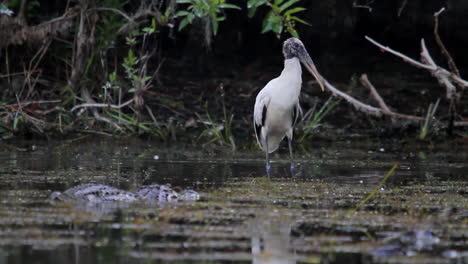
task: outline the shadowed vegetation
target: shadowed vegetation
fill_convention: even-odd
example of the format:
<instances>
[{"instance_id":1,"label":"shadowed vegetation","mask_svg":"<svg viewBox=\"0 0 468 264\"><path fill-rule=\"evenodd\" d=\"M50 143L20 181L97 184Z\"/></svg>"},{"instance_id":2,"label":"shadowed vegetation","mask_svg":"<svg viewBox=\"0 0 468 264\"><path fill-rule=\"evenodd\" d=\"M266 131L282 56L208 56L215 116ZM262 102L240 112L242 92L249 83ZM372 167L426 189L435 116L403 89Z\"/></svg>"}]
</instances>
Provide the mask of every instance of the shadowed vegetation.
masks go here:
<instances>
[{"instance_id":1,"label":"shadowed vegetation","mask_svg":"<svg viewBox=\"0 0 468 264\"><path fill-rule=\"evenodd\" d=\"M164 141L181 140L197 143L218 142L229 149L234 149L244 142L253 140L251 127L252 101L258 91L281 70L281 58L280 47L282 39L292 36L301 37L326 78L340 89L364 102L368 92L364 89L371 83L359 85L354 77L360 71L372 71L369 62L382 61L382 54L374 55L375 48L362 43L365 34L370 34L374 28L363 26L357 22L387 17L379 13L386 3L368 3L373 9L366 9L361 6L325 7L321 4L298 0L180 0L125 2L110 0L91 0L46 2L18 0L0 4L0 31L3 37L0 43L0 86L2 90L0 101L0 135L4 140L18 135L63 136L79 132L149 136L154 136ZM322 129L344 127L350 133L371 131L375 134L396 134L403 132L424 141L447 135L466 137L466 96L462 89L465 84L460 74L466 65L456 65L457 57L452 58L443 44L444 36L438 20L434 31L437 38L436 46L429 46L431 52L440 47L443 53L440 59L447 58L452 79L447 79L447 75L436 76L443 87L447 88L447 98L443 97L434 82L421 78L413 71L398 82L386 82L388 73L397 66L394 61L378 69L376 85L389 84L379 88L382 97L375 88L371 91L372 105L385 105L378 114L388 114L389 118L368 118L354 111L345 103L338 104L325 93L318 94L305 73L302 103L305 113L301 142L311 138L319 124L327 123ZM337 10L337 21L330 20L330 27L339 25L339 20L352 21L348 30L356 30L353 36L339 28L323 30L324 10ZM343 49L339 40L331 35L335 29L358 42ZM346 64L349 58L339 55L338 48L352 58L360 56L363 64L353 59L353 65L331 70L334 64ZM413 76L421 80L421 95L406 87L413 85ZM401 5L398 14L416 12L413 5ZM225 99L216 91L224 85ZM436 17L444 17L445 13L439 12ZM330 89L335 96L343 96ZM357 107L360 112L367 108ZM383 99L392 106L387 107ZM354 12L345 15L346 10ZM414 100L422 95L422 100ZM324 106L316 111L318 105ZM455 45L453 49L459 55Z\"/></svg>"}]
</instances>

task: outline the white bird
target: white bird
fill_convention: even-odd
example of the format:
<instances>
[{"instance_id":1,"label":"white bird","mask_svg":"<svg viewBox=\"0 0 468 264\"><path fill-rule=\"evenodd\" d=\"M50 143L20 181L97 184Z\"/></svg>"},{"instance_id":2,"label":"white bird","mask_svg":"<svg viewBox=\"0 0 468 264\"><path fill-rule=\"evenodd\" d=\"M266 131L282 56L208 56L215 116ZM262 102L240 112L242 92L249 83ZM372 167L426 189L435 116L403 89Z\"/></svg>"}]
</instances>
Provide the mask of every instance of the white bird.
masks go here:
<instances>
[{"instance_id":1,"label":"white bird","mask_svg":"<svg viewBox=\"0 0 468 264\"><path fill-rule=\"evenodd\" d=\"M270 175L271 167L269 159L269 154L275 151L285 136L287 137L291 161L291 172L294 176L294 164L292 146L293 128L298 118L302 113L299 102L299 98L302 82L302 72L300 62L304 65L317 80L323 92L324 89L324 82L322 77L317 70L313 62L301 41L296 38L289 38L283 44L284 68L280 75L276 78L271 80L257 95L254 110L254 125L257 141L261 149L265 151L266 155L266 170L269 177Z\"/></svg>"}]
</instances>

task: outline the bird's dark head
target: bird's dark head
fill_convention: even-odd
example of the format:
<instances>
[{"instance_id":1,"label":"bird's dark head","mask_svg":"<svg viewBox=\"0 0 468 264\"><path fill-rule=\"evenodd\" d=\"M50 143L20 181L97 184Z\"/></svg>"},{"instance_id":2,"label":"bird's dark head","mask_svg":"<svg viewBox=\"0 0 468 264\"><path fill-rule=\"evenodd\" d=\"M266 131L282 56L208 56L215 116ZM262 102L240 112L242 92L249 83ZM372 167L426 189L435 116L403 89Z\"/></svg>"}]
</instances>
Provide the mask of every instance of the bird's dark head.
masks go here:
<instances>
[{"instance_id":1,"label":"bird's dark head","mask_svg":"<svg viewBox=\"0 0 468 264\"><path fill-rule=\"evenodd\" d=\"M304 46L302 42L296 38L292 37L288 39L283 43L283 53L286 60L294 58L298 58L300 61L307 69L316 79L323 92L325 86L323 78L319 73L316 68L310 56Z\"/></svg>"},{"instance_id":2,"label":"bird's dark head","mask_svg":"<svg viewBox=\"0 0 468 264\"><path fill-rule=\"evenodd\" d=\"M299 39L292 37L283 42L283 54L285 58L286 59L290 59L295 57L300 58L305 53L307 53L305 48L303 44Z\"/></svg>"}]
</instances>

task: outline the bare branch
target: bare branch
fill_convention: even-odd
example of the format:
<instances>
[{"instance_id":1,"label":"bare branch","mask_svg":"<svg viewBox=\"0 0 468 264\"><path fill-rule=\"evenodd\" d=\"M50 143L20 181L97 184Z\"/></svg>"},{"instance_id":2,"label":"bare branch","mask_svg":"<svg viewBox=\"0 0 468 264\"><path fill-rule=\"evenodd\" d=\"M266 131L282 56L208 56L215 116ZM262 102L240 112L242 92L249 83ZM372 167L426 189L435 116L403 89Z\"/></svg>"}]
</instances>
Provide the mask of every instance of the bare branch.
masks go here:
<instances>
[{"instance_id":1,"label":"bare branch","mask_svg":"<svg viewBox=\"0 0 468 264\"><path fill-rule=\"evenodd\" d=\"M366 104L343 92L339 90L327 81L328 80L323 79L326 88L331 91L333 95L340 97L344 99L349 103L353 105L356 109L362 112L378 117L385 115L397 118L404 119L415 122L423 121L426 118L422 117L416 116L398 113L391 111L380 96L377 96L380 98L382 104L386 106L386 109L379 108ZM366 78L368 83L373 87L369 80ZM374 87L375 92L378 94Z\"/></svg>"},{"instance_id":2,"label":"bare branch","mask_svg":"<svg viewBox=\"0 0 468 264\"><path fill-rule=\"evenodd\" d=\"M398 17L400 17L403 11L406 6L407 2L407 0L403 0L403 1L398 10L398 14L397 12Z\"/></svg>"},{"instance_id":3,"label":"bare branch","mask_svg":"<svg viewBox=\"0 0 468 264\"><path fill-rule=\"evenodd\" d=\"M372 12L372 7L368 6L370 5L365 5L357 4L356 1L353 1L353 7L356 8L366 9L370 12Z\"/></svg>"},{"instance_id":4,"label":"bare branch","mask_svg":"<svg viewBox=\"0 0 468 264\"><path fill-rule=\"evenodd\" d=\"M437 12L433 14L435 15L433 16L437 17L443 12L445 11L445 7L444 7L442 8Z\"/></svg>"},{"instance_id":5,"label":"bare branch","mask_svg":"<svg viewBox=\"0 0 468 264\"><path fill-rule=\"evenodd\" d=\"M364 37L373 44L380 48L382 52L388 52L396 56L401 58L405 61L417 67L429 70L436 70L436 69L425 64L419 62L405 55L379 43L371 38L367 36Z\"/></svg>"},{"instance_id":6,"label":"bare branch","mask_svg":"<svg viewBox=\"0 0 468 264\"><path fill-rule=\"evenodd\" d=\"M352 105L358 110L374 116L379 117L383 114L382 113L381 109L377 108L361 102L353 97L341 91L336 88L326 80L324 78L324 83L326 88L330 91L331 91L334 96L337 96L342 98Z\"/></svg>"},{"instance_id":7,"label":"bare branch","mask_svg":"<svg viewBox=\"0 0 468 264\"><path fill-rule=\"evenodd\" d=\"M446 88L447 92L447 98L452 99L456 94L456 88L453 82L462 87L468 87L468 82L455 74L443 68L438 66L434 61L429 53L425 44L424 39L421 40L421 62L415 60L403 54L383 45L379 43L367 36L365 38L373 44L380 48L383 52L388 52L403 59L405 61L417 67L422 68L427 70L438 80L440 84Z\"/></svg>"},{"instance_id":8,"label":"bare branch","mask_svg":"<svg viewBox=\"0 0 468 264\"><path fill-rule=\"evenodd\" d=\"M391 111L386 104L379 94L375 88L370 82L366 74L363 74L360 79L361 83L365 86L370 89L371 93L371 94L376 101L377 101L379 105L384 111L391 112Z\"/></svg>"},{"instance_id":9,"label":"bare branch","mask_svg":"<svg viewBox=\"0 0 468 264\"><path fill-rule=\"evenodd\" d=\"M460 126L458 127L464 126L468 126L468 121L455 121L454 124L454 126Z\"/></svg>"},{"instance_id":10,"label":"bare branch","mask_svg":"<svg viewBox=\"0 0 468 264\"><path fill-rule=\"evenodd\" d=\"M422 48L421 56L421 60L431 66L437 69L429 72L438 80L439 84L446 88L446 97L451 100L451 99L455 98L456 94L456 88L449 79L451 73L446 70L442 68L437 66L429 53L425 44L425 42L423 38L421 41L421 50Z\"/></svg>"},{"instance_id":11,"label":"bare branch","mask_svg":"<svg viewBox=\"0 0 468 264\"><path fill-rule=\"evenodd\" d=\"M460 76L460 73L452 57L446 48L441 39L438 33L439 23L439 19L438 19L440 14L445 11L445 8L441 8L439 11L434 14L434 19L435 23L434 28L434 35L436 42L441 50L443 55L446 57L448 64L450 69L455 75Z\"/></svg>"},{"instance_id":12,"label":"bare branch","mask_svg":"<svg viewBox=\"0 0 468 264\"><path fill-rule=\"evenodd\" d=\"M465 88L468 87L468 81L467 81L463 79L459 76L453 75L451 75L451 77L453 80L455 82L461 87Z\"/></svg>"}]
</instances>

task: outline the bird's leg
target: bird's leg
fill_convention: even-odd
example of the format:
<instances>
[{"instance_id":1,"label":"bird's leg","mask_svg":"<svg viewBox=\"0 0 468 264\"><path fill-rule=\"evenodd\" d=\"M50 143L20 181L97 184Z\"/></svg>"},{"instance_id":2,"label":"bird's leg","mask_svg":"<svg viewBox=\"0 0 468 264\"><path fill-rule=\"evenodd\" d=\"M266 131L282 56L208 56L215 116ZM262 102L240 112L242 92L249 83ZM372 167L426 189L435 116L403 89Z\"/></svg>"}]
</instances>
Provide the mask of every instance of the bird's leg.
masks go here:
<instances>
[{"instance_id":1,"label":"bird's leg","mask_svg":"<svg viewBox=\"0 0 468 264\"><path fill-rule=\"evenodd\" d=\"M268 136L265 136L266 156L266 170L268 177L268 178L272 178L270 177L271 175L271 165L269 159L268 142Z\"/></svg>"},{"instance_id":2,"label":"bird's leg","mask_svg":"<svg viewBox=\"0 0 468 264\"><path fill-rule=\"evenodd\" d=\"M293 177L295 174L295 167L293 155L292 144L292 138L288 137L287 136L289 149L291 162L290 168L291 174Z\"/></svg>"}]
</instances>

